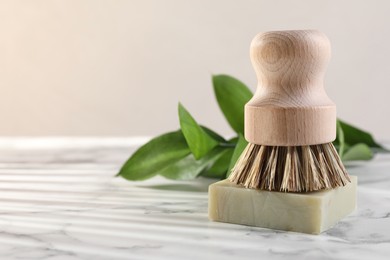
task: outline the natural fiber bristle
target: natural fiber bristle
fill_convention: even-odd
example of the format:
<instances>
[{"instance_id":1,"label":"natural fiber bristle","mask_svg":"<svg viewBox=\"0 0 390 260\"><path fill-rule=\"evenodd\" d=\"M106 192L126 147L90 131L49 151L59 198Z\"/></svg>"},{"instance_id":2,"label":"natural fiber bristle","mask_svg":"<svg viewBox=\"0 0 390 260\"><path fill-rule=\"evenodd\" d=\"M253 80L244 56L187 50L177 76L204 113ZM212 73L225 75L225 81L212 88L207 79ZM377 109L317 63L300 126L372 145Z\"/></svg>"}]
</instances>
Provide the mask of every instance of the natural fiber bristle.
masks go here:
<instances>
[{"instance_id":1,"label":"natural fiber bristle","mask_svg":"<svg viewBox=\"0 0 390 260\"><path fill-rule=\"evenodd\" d=\"M267 146L252 144L248 144L233 168L228 180L234 183L244 185L245 187L272 191L301 192L313 191L333 188L346 185L350 180L347 172L335 148L331 142L325 144L306 146Z\"/></svg>"}]
</instances>

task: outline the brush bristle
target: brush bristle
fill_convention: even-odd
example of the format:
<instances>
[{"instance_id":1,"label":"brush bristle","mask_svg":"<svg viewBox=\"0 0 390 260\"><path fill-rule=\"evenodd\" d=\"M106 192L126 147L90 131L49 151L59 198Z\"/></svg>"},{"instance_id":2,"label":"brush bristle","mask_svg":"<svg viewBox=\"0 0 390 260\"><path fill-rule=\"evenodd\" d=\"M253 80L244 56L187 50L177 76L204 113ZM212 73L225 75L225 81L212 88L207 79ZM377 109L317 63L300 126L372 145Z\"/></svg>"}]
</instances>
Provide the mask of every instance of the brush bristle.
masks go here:
<instances>
[{"instance_id":1,"label":"brush bristle","mask_svg":"<svg viewBox=\"0 0 390 260\"><path fill-rule=\"evenodd\" d=\"M231 182L242 185L249 188L274 191L295 192L304 192L335 188L335 187L344 186L350 181L348 174L335 148L332 143L307 146L266 146L253 144L249 143L233 168L229 178Z\"/></svg>"}]
</instances>

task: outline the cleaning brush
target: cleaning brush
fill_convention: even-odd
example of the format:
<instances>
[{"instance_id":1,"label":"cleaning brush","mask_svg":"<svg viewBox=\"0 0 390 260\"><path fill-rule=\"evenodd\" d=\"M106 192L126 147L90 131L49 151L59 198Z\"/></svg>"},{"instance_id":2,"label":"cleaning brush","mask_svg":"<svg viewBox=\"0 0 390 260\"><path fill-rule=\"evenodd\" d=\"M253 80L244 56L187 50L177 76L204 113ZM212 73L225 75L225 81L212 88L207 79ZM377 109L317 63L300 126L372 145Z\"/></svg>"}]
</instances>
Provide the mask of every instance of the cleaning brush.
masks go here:
<instances>
[{"instance_id":1,"label":"cleaning brush","mask_svg":"<svg viewBox=\"0 0 390 260\"><path fill-rule=\"evenodd\" d=\"M313 30L303 30L301 31L277 31L258 34L252 41L250 55L258 80L258 85L255 95L245 106L245 138L249 143L235 164L228 179L232 182L246 187L271 191L302 192L330 189L345 185L351 181L332 142L336 137L336 108L325 92L323 81L325 70L330 58L330 44L328 39L323 33Z\"/></svg>"}]
</instances>

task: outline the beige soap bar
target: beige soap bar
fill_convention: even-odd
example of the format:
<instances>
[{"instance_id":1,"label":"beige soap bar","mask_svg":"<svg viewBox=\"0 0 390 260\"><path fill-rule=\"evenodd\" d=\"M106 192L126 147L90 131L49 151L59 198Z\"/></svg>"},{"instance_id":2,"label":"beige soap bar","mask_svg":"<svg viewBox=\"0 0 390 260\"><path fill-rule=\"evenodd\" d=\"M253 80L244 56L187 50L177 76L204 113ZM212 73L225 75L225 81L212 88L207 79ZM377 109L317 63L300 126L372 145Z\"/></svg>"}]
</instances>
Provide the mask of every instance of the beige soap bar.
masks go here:
<instances>
[{"instance_id":1,"label":"beige soap bar","mask_svg":"<svg viewBox=\"0 0 390 260\"><path fill-rule=\"evenodd\" d=\"M357 176L350 176L352 182L345 186L330 190L302 193L294 193L274 192L243 188L243 187L232 183L227 180L220 181L209 186L209 218L214 221L224 222L268 228L314 234L318 234L332 227L341 219L353 211L356 207Z\"/></svg>"}]
</instances>

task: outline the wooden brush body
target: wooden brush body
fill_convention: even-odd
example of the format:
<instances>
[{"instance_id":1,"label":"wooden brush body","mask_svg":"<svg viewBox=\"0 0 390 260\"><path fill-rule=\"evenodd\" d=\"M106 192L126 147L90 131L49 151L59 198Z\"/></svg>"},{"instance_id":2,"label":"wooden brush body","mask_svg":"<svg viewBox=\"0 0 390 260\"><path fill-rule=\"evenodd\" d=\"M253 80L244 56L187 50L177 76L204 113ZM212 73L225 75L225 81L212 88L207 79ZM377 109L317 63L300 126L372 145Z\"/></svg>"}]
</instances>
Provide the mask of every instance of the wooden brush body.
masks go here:
<instances>
[{"instance_id":1,"label":"wooden brush body","mask_svg":"<svg viewBox=\"0 0 390 260\"><path fill-rule=\"evenodd\" d=\"M323 81L325 70L330 58L330 44L328 39L323 33L312 30L304 30L302 31L281 31L262 33L258 34L251 43L250 54L253 66L257 74L258 84L255 96L245 105L245 137L249 143L272 146L298 146L328 143L336 139L336 106L325 93Z\"/></svg>"}]
</instances>

